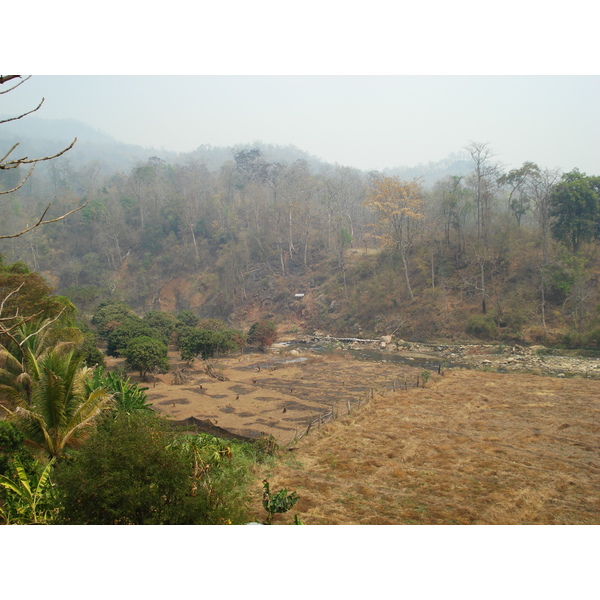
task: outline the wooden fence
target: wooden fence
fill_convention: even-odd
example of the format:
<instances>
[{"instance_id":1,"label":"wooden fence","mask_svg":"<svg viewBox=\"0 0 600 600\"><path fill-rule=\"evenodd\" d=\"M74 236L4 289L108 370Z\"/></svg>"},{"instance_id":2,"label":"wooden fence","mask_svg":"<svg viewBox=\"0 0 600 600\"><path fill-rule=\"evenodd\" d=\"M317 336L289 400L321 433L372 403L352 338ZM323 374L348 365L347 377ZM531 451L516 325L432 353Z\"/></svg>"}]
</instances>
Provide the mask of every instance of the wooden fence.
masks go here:
<instances>
[{"instance_id":1,"label":"wooden fence","mask_svg":"<svg viewBox=\"0 0 600 600\"><path fill-rule=\"evenodd\" d=\"M325 424L342 415L349 415L354 410L365 404L374 397L376 393L381 395L385 395L385 390L379 391L374 388L370 388L365 398L355 401L347 400L345 410L338 410L332 405L330 410L310 420L304 430L299 433L297 428L295 433L291 440L285 445L289 446L306 436L314 429L319 429ZM429 375L428 371L424 371L417 375L415 380L409 381L407 377L400 380L394 379L389 389L393 392L400 390L407 390L410 388L424 387L429 379ZM438 373L444 374L441 364L438 369Z\"/></svg>"},{"instance_id":2,"label":"wooden fence","mask_svg":"<svg viewBox=\"0 0 600 600\"><path fill-rule=\"evenodd\" d=\"M374 397L375 393L375 389L370 389L366 397L355 401L346 400L346 411L341 412L332 405L330 410L327 412L319 415L315 418L311 419L305 429L299 433L297 429L294 436L287 444L288 446L308 435L313 429L319 429L325 424L342 415L349 415L352 411L357 409L362 405L366 404L370 399Z\"/></svg>"}]
</instances>

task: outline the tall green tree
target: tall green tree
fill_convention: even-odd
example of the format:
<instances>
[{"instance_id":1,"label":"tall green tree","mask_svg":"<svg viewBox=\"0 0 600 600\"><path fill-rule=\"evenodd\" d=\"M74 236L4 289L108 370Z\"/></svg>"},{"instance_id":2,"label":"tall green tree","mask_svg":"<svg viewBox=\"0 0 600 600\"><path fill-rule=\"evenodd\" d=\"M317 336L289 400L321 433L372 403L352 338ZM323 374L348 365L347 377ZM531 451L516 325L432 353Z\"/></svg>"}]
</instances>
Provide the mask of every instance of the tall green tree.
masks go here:
<instances>
[{"instance_id":1,"label":"tall green tree","mask_svg":"<svg viewBox=\"0 0 600 600\"><path fill-rule=\"evenodd\" d=\"M107 354L110 356L124 356L124 352L128 345L133 339L144 336L156 339L166 344L168 340L159 329L156 329L144 320L136 316L128 317L108 335L107 342Z\"/></svg>"},{"instance_id":2,"label":"tall green tree","mask_svg":"<svg viewBox=\"0 0 600 600\"><path fill-rule=\"evenodd\" d=\"M555 238L567 244L574 252L578 251L582 243L590 240L597 234L600 217L600 208L598 191L594 185L596 179L574 170L563 175L561 181L553 188L550 198L550 215L554 220L551 227L552 233Z\"/></svg>"},{"instance_id":3,"label":"tall green tree","mask_svg":"<svg viewBox=\"0 0 600 600\"><path fill-rule=\"evenodd\" d=\"M133 339L128 343L126 348L123 352L129 367L139 372L142 379L146 378L148 373L158 369L165 371L169 369L169 365L167 356L168 352L167 346L159 340L146 336L141 336Z\"/></svg>"},{"instance_id":4,"label":"tall green tree","mask_svg":"<svg viewBox=\"0 0 600 600\"><path fill-rule=\"evenodd\" d=\"M91 322L96 328L100 337L106 339L110 334L114 330L130 318L138 318L134 311L125 303L117 301L106 301L99 304L94 313Z\"/></svg>"},{"instance_id":5,"label":"tall green tree","mask_svg":"<svg viewBox=\"0 0 600 600\"><path fill-rule=\"evenodd\" d=\"M502 186L506 186L509 190L508 203L508 210L516 218L518 226L521 226L521 219L531 209L530 181L538 179L540 175L540 168L534 163L529 161L524 163L520 168L513 169L497 179L497 183Z\"/></svg>"}]
</instances>

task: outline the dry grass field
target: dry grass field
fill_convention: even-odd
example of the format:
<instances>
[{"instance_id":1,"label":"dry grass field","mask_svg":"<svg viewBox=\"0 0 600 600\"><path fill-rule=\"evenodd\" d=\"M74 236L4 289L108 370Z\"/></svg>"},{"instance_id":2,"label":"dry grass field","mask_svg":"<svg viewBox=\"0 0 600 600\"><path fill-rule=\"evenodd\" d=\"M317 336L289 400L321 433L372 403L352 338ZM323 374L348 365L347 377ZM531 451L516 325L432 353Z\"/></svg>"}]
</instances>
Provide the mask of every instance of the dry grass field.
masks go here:
<instances>
[{"instance_id":1,"label":"dry grass field","mask_svg":"<svg viewBox=\"0 0 600 600\"><path fill-rule=\"evenodd\" d=\"M268 477L272 492L284 487L298 492L300 499L291 513L275 516L274 523L291 523L294 512L307 524L600 524L600 383L594 379L545 377L531 374L506 374L456 369L432 375L425 388L413 386L422 369L396 364L360 361L343 352L317 355L307 352L300 361L286 353L273 352L220 359L218 369L227 379L222 382L208 376L197 360L184 385L174 385L172 374L161 375L148 391L151 402L163 414L177 420L195 417L242 436L274 435L282 449L279 460L257 473L254 513L258 521L265 516L260 500L262 478ZM308 436L292 443L295 436L305 431L309 421L333 408L337 418L321 427L313 426ZM171 356L173 369L185 367Z\"/></svg>"},{"instance_id":2,"label":"dry grass field","mask_svg":"<svg viewBox=\"0 0 600 600\"><path fill-rule=\"evenodd\" d=\"M376 395L369 403L347 417L342 417L307 439L272 468L262 474L270 479L272 491L283 487L297 491L301 499L293 509L306 524L600 524L600 442L599 382L580 379L562 380L531 375L499 374L463 370L450 372L419 389ZM291 522L290 514L279 515L274 522Z\"/></svg>"}]
</instances>

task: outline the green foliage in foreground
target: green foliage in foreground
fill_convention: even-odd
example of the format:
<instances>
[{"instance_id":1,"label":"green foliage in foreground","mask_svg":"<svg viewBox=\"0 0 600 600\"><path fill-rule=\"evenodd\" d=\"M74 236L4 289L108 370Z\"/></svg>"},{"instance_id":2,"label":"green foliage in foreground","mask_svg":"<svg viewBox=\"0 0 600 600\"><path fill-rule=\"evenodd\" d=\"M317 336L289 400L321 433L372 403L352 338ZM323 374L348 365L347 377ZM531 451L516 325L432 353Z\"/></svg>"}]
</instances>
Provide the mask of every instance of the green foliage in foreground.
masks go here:
<instances>
[{"instance_id":1,"label":"green foliage in foreground","mask_svg":"<svg viewBox=\"0 0 600 600\"><path fill-rule=\"evenodd\" d=\"M22 432L12 423L6 420L0 420L0 475L10 476L12 469L12 462L15 457L18 457L21 463L29 473L33 473L34 469L34 461L29 451L23 446L24 436Z\"/></svg>"},{"instance_id":2,"label":"green foliage in foreground","mask_svg":"<svg viewBox=\"0 0 600 600\"><path fill-rule=\"evenodd\" d=\"M82 354L72 349L67 351L58 346L50 349L37 358L32 367L24 374L28 379L28 394L19 393L10 395L16 406L13 410L4 407L13 422L22 432L29 443L53 457L60 457L69 446L79 443L94 426L100 415L112 405L112 397L103 387L91 390L85 385L91 374L87 368L81 368ZM9 394L10 385L5 385L2 393Z\"/></svg>"},{"instance_id":3,"label":"green foliage in foreground","mask_svg":"<svg viewBox=\"0 0 600 600\"><path fill-rule=\"evenodd\" d=\"M212 524L241 523L246 520L245 510L247 503L245 485L250 474L244 453L238 448L226 446L224 442L215 438L198 436L198 441L179 437L157 415L137 413L130 415L119 414L115 419L105 421L82 448L59 466L56 479L62 502L61 522L68 524ZM210 479L205 478L210 471Z\"/></svg>"},{"instance_id":4,"label":"green foliage in foreground","mask_svg":"<svg viewBox=\"0 0 600 600\"><path fill-rule=\"evenodd\" d=\"M153 411L151 404L147 401L146 387L142 387L135 383L131 382L130 378L113 372L105 372L104 367L96 367L91 377L86 384L89 391L99 388L104 388L113 396L114 410L129 413L134 412L139 410L149 412Z\"/></svg>"},{"instance_id":5,"label":"green foliage in foreground","mask_svg":"<svg viewBox=\"0 0 600 600\"><path fill-rule=\"evenodd\" d=\"M13 479L0 474L0 486L8 491L0 508L0 516L6 524L48 524L53 520L58 510L54 488L50 478L54 463L54 458L49 462L39 475L36 474L32 476L27 471L17 455L13 459L15 475Z\"/></svg>"},{"instance_id":6,"label":"green foliage in foreground","mask_svg":"<svg viewBox=\"0 0 600 600\"><path fill-rule=\"evenodd\" d=\"M268 514L265 524L271 524L274 515L284 513L290 510L296 503L299 499L299 497L295 491L290 493L285 488L280 490L276 493L271 493L268 480L263 480L263 506ZM297 524L301 524L296 517L295 522Z\"/></svg>"}]
</instances>

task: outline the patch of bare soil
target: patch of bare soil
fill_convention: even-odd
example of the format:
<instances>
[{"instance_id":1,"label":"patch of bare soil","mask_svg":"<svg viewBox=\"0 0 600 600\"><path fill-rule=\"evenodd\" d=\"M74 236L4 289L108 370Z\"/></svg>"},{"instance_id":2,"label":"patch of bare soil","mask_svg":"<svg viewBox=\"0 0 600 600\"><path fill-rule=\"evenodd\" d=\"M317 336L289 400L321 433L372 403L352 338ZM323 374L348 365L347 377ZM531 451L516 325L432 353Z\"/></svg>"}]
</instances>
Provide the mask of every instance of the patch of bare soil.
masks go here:
<instances>
[{"instance_id":1,"label":"patch of bare soil","mask_svg":"<svg viewBox=\"0 0 600 600\"><path fill-rule=\"evenodd\" d=\"M524 374L506 374L456 370L434 378L423 388L377 394L368 404L300 441L297 448L259 476L269 478L272 491L284 487L298 492L300 499L293 510L307 524L600 524L600 412L598 382L584 379L560 379ZM274 522L290 523L291 515L278 515ZM262 514L257 500L256 515Z\"/></svg>"},{"instance_id":2,"label":"patch of bare soil","mask_svg":"<svg viewBox=\"0 0 600 600\"><path fill-rule=\"evenodd\" d=\"M207 374L203 361L197 360L190 366L180 360L176 352L170 352L171 371L145 383L132 373L131 379L146 386L149 401L158 412L176 422L192 418L205 421L241 437L257 438L263 435L273 435L280 444L285 444L304 433L311 422L333 411L337 415L348 412L348 408L365 401L372 390L414 385L414 376L408 367L382 365L352 360L342 353L323 356L309 352L297 357L284 352L273 351L267 354L257 353L219 359L214 365L215 372L226 379L221 381ZM122 359L107 359L107 367L115 368L122 364ZM182 373L186 382L180 385L175 384L177 371Z\"/></svg>"}]
</instances>

